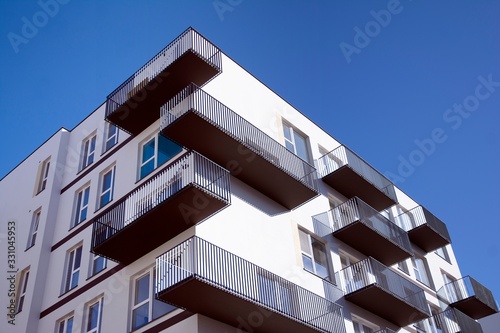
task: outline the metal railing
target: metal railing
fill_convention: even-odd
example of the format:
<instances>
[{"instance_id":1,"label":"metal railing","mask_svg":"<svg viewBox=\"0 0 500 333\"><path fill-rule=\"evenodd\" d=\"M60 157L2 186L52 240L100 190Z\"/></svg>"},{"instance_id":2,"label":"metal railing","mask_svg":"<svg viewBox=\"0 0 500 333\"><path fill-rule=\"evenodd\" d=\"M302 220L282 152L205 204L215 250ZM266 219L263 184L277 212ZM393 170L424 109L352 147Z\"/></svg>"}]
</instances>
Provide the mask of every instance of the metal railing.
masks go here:
<instances>
[{"instance_id":1,"label":"metal railing","mask_svg":"<svg viewBox=\"0 0 500 333\"><path fill-rule=\"evenodd\" d=\"M462 332L471 333L482 333L481 325L473 319L456 309L452 308L449 308L443 312L436 314L429 318L422 320L414 325L419 333L458 333Z\"/></svg>"},{"instance_id":2,"label":"metal railing","mask_svg":"<svg viewBox=\"0 0 500 333\"><path fill-rule=\"evenodd\" d=\"M123 197L102 214L95 218L93 225L93 235L92 246L96 247L133 222L156 207L188 185L192 184L229 203L230 199L230 185L229 172L196 152L192 151L185 154L167 166L127 195Z\"/></svg>"},{"instance_id":3,"label":"metal railing","mask_svg":"<svg viewBox=\"0 0 500 333\"><path fill-rule=\"evenodd\" d=\"M459 301L464 300L470 297L475 297L479 300L493 309L497 311L499 310L495 300L491 291L474 279L469 276L466 276L458 280L446 284L437 291L437 294L439 298L449 304L455 303Z\"/></svg>"},{"instance_id":4,"label":"metal railing","mask_svg":"<svg viewBox=\"0 0 500 333\"><path fill-rule=\"evenodd\" d=\"M407 232L385 217L358 197L354 197L329 211L313 216L313 220L329 227L334 232L358 221L363 224L382 235L390 241L409 252L413 253L409 238Z\"/></svg>"},{"instance_id":5,"label":"metal railing","mask_svg":"<svg viewBox=\"0 0 500 333\"><path fill-rule=\"evenodd\" d=\"M397 332L390 329L386 328L385 328L374 332L372 333L395 333Z\"/></svg>"},{"instance_id":6,"label":"metal railing","mask_svg":"<svg viewBox=\"0 0 500 333\"><path fill-rule=\"evenodd\" d=\"M160 128L163 130L183 115L189 112L195 112L212 124L217 127L240 143L248 149L261 156L288 174L313 190L318 191L317 177L316 170L314 167L290 151L239 115L194 84L192 83L161 107Z\"/></svg>"},{"instance_id":7,"label":"metal railing","mask_svg":"<svg viewBox=\"0 0 500 333\"><path fill-rule=\"evenodd\" d=\"M345 293L349 294L371 285L375 285L398 298L402 300L423 312L429 313L424 290L408 280L404 278L373 258L370 257L345 268L336 273L336 281L340 283Z\"/></svg>"},{"instance_id":8,"label":"metal railing","mask_svg":"<svg viewBox=\"0 0 500 333\"><path fill-rule=\"evenodd\" d=\"M165 69L187 51L191 50L204 59L207 63L220 70L221 66L221 53L219 49L195 30L190 27L157 54L117 88L107 96L106 116L110 115L128 100L137 92L153 80ZM159 83L162 79L158 78Z\"/></svg>"},{"instance_id":9,"label":"metal railing","mask_svg":"<svg viewBox=\"0 0 500 333\"><path fill-rule=\"evenodd\" d=\"M316 160L316 166L320 178L332 173L341 167L347 165L366 180L376 187L390 198L397 202L397 198L393 183L347 147L342 145Z\"/></svg>"},{"instance_id":10,"label":"metal railing","mask_svg":"<svg viewBox=\"0 0 500 333\"><path fill-rule=\"evenodd\" d=\"M408 211L403 213L396 217L397 222L404 230L409 231L413 229L422 225L426 224L437 232L446 239L450 240L450 236L446 224L436 217L426 209L422 206L418 206Z\"/></svg>"},{"instance_id":11,"label":"metal railing","mask_svg":"<svg viewBox=\"0 0 500 333\"><path fill-rule=\"evenodd\" d=\"M221 288L221 292L227 292L299 322L306 324L322 332L345 332L345 326L342 311L342 307L291 282L200 238L193 236L160 256L156 260L156 291L157 295L168 291L168 289L191 278L196 278L210 285Z\"/></svg>"}]
</instances>

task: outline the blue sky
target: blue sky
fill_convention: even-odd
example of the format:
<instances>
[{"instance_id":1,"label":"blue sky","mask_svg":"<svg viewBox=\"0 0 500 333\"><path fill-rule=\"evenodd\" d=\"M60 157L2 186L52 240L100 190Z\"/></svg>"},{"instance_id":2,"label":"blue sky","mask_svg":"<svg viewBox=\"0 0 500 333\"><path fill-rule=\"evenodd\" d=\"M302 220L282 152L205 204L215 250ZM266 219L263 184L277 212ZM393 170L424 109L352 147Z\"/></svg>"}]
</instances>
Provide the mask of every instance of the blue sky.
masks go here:
<instances>
[{"instance_id":1,"label":"blue sky","mask_svg":"<svg viewBox=\"0 0 500 333\"><path fill-rule=\"evenodd\" d=\"M2 1L0 3L1 67L0 94L1 178L61 127L72 128L102 103L110 92L166 45L189 26L193 26L227 54L337 139L351 148L379 170L393 178L399 187L445 222L450 230L454 249L464 275L470 274L493 291L500 300L498 278L500 271L500 219L494 208L499 204L500 88L500 3L494 0L430 1L419 0L381 1L255 1L248 0L158 1L62 1L55 6L55 0L33 1Z\"/></svg>"}]
</instances>

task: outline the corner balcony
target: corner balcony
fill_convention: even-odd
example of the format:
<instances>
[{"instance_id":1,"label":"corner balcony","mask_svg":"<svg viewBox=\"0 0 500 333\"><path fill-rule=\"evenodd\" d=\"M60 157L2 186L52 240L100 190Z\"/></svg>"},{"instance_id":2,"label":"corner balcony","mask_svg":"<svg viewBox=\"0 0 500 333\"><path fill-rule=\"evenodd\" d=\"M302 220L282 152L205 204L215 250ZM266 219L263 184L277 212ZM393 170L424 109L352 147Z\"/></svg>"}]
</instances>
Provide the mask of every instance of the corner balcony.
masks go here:
<instances>
[{"instance_id":1,"label":"corner balcony","mask_svg":"<svg viewBox=\"0 0 500 333\"><path fill-rule=\"evenodd\" d=\"M324 213L313 216L314 221L330 227L335 237L364 254L373 257L388 266L392 265L412 256L413 252L411 246L407 233L356 196L331 210Z\"/></svg>"},{"instance_id":2,"label":"corner balcony","mask_svg":"<svg viewBox=\"0 0 500 333\"><path fill-rule=\"evenodd\" d=\"M474 319L479 319L498 312L499 310L496 304L495 300L491 291L469 276L467 276L447 284L438 290L437 294L439 299L452 307L457 309Z\"/></svg>"},{"instance_id":3,"label":"corner balcony","mask_svg":"<svg viewBox=\"0 0 500 333\"><path fill-rule=\"evenodd\" d=\"M251 186L288 209L293 209L314 197L318 194L317 177L315 168L294 154L236 113L192 83L161 108L161 114L160 127L164 135L181 145L197 151L230 170L232 175Z\"/></svg>"},{"instance_id":4,"label":"corner balcony","mask_svg":"<svg viewBox=\"0 0 500 333\"><path fill-rule=\"evenodd\" d=\"M192 28L189 28L168 45L130 77L109 95L106 102L106 119L126 131L134 135L138 134L154 122L159 119L159 107L174 96L191 82L202 85L221 72L221 54L220 50Z\"/></svg>"},{"instance_id":5,"label":"corner balcony","mask_svg":"<svg viewBox=\"0 0 500 333\"><path fill-rule=\"evenodd\" d=\"M417 206L411 210L400 215L396 218L405 231L406 230L411 241L422 249L427 252L431 252L446 245L451 243L451 239L446 224L436 217L422 206Z\"/></svg>"},{"instance_id":6,"label":"corner balcony","mask_svg":"<svg viewBox=\"0 0 500 333\"><path fill-rule=\"evenodd\" d=\"M417 332L423 332L458 333L483 333L481 325L473 319L458 310L453 308L450 308L445 311L437 314L414 325L418 328Z\"/></svg>"},{"instance_id":7,"label":"corner balcony","mask_svg":"<svg viewBox=\"0 0 500 333\"><path fill-rule=\"evenodd\" d=\"M233 254L198 237L192 237L157 258L156 263L156 295L157 299L225 323L242 331L264 333L287 332L305 333L328 332L345 333L345 325L341 307L334 303Z\"/></svg>"},{"instance_id":8,"label":"corner balcony","mask_svg":"<svg viewBox=\"0 0 500 333\"><path fill-rule=\"evenodd\" d=\"M229 172L194 151L180 157L130 193L119 200L108 209L94 219L93 226L92 252L124 264L128 264L136 260L187 229L216 213L230 204Z\"/></svg>"},{"instance_id":9,"label":"corner balcony","mask_svg":"<svg viewBox=\"0 0 500 333\"><path fill-rule=\"evenodd\" d=\"M316 162L319 176L327 184L348 198L357 196L374 208L378 211L383 210L397 203L397 199L394 186L389 180L348 148L342 145L318 159Z\"/></svg>"},{"instance_id":10,"label":"corner balcony","mask_svg":"<svg viewBox=\"0 0 500 333\"><path fill-rule=\"evenodd\" d=\"M398 326L402 327L430 316L424 290L412 282L404 278L379 262L372 258L368 258L343 269L336 273L337 281L340 281L346 300L381 317Z\"/></svg>"}]
</instances>

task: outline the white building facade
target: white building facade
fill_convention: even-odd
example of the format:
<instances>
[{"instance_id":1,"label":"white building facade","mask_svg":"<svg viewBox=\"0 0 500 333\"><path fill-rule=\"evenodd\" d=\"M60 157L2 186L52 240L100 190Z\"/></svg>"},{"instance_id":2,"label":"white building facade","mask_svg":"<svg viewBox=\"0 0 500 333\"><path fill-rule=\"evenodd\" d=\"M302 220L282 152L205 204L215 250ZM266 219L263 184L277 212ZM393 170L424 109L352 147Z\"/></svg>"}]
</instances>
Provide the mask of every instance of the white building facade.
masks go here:
<instances>
[{"instance_id":1,"label":"white building facade","mask_svg":"<svg viewBox=\"0 0 500 333\"><path fill-rule=\"evenodd\" d=\"M0 213L8 262L1 301L7 314L0 327L1 332L314 332L364 333L381 332L482 332L477 320L499 311L490 291L472 278L460 273L446 225L348 148L328 134L241 67L195 30L189 28L109 95L106 101L73 129L58 131L0 181Z\"/></svg>"}]
</instances>

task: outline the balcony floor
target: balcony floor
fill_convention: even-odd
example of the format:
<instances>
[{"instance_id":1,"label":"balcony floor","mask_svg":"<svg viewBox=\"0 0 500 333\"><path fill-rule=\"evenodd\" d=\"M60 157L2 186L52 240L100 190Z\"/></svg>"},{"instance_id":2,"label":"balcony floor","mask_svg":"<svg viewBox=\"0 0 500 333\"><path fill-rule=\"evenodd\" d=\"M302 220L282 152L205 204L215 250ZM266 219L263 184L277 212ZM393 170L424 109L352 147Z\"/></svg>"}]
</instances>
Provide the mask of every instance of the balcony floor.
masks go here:
<instances>
[{"instance_id":1,"label":"balcony floor","mask_svg":"<svg viewBox=\"0 0 500 333\"><path fill-rule=\"evenodd\" d=\"M186 113L163 130L163 134L179 144L194 150L230 171L232 175L251 186L288 209L292 209L315 197L318 193L284 171L279 167L269 161L269 159L278 159L278 156L269 156L264 157L251 151L247 145L231 136L193 111Z\"/></svg>"},{"instance_id":2,"label":"balcony floor","mask_svg":"<svg viewBox=\"0 0 500 333\"><path fill-rule=\"evenodd\" d=\"M427 253L431 252L448 244L450 244L450 241L441 235L432 228L426 224L422 225L408 231L408 235L410 239L410 241L418 246Z\"/></svg>"},{"instance_id":3,"label":"balcony floor","mask_svg":"<svg viewBox=\"0 0 500 333\"><path fill-rule=\"evenodd\" d=\"M137 135L160 118L160 107L184 88L191 83L201 86L220 72L220 71L191 50L182 55L157 76L146 84L146 86L136 92L133 96L129 96L129 100L118 108L114 112L107 116L107 120L128 132L132 134Z\"/></svg>"},{"instance_id":4,"label":"balcony floor","mask_svg":"<svg viewBox=\"0 0 500 333\"><path fill-rule=\"evenodd\" d=\"M313 333L322 332L322 330L314 328L306 324L276 312L271 311L255 302L243 298L235 294L225 290L223 286L216 286L206 282L197 278L192 277L158 294L157 298L164 301L192 312L198 313L238 328L242 331L261 333L292 332L297 333Z\"/></svg>"},{"instance_id":5,"label":"balcony floor","mask_svg":"<svg viewBox=\"0 0 500 333\"><path fill-rule=\"evenodd\" d=\"M405 259L409 258L412 254L386 238L360 221L356 221L332 233L335 237L357 250L368 256L370 256L376 259L385 265L390 266Z\"/></svg>"},{"instance_id":6,"label":"balcony floor","mask_svg":"<svg viewBox=\"0 0 500 333\"><path fill-rule=\"evenodd\" d=\"M103 242L93 248L93 252L100 255L123 264L129 264L201 221L225 207L228 203L193 185L189 185L184 188L120 230Z\"/></svg>"},{"instance_id":7,"label":"balcony floor","mask_svg":"<svg viewBox=\"0 0 500 333\"><path fill-rule=\"evenodd\" d=\"M496 313L497 311L481 301L475 296L470 297L465 299L451 304L451 306L457 309L465 314L470 317L477 320Z\"/></svg>"},{"instance_id":8,"label":"balcony floor","mask_svg":"<svg viewBox=\"0 0 500 333\"><path fill-rule=\"evenodd\" d=\"M377 285L373 284L366 287L346 295L345 299L391 322L400 327L402 327L429 317L429 314L411 305L397 296L380 288Z\"/></svg>"},{"instance_id":9,"label":"balcony floor","mask_svg":"<svg viewBox=\"0 0 500 333\"><path fill-rule=\"evenodd\" d=\"M338 191L349 199L356 196L378 211L385 209L395 204L397 202L389 197L375 186L369 182L347 165L345 165L323 177L323 181Z\"/></svg>"}]
</instances>

